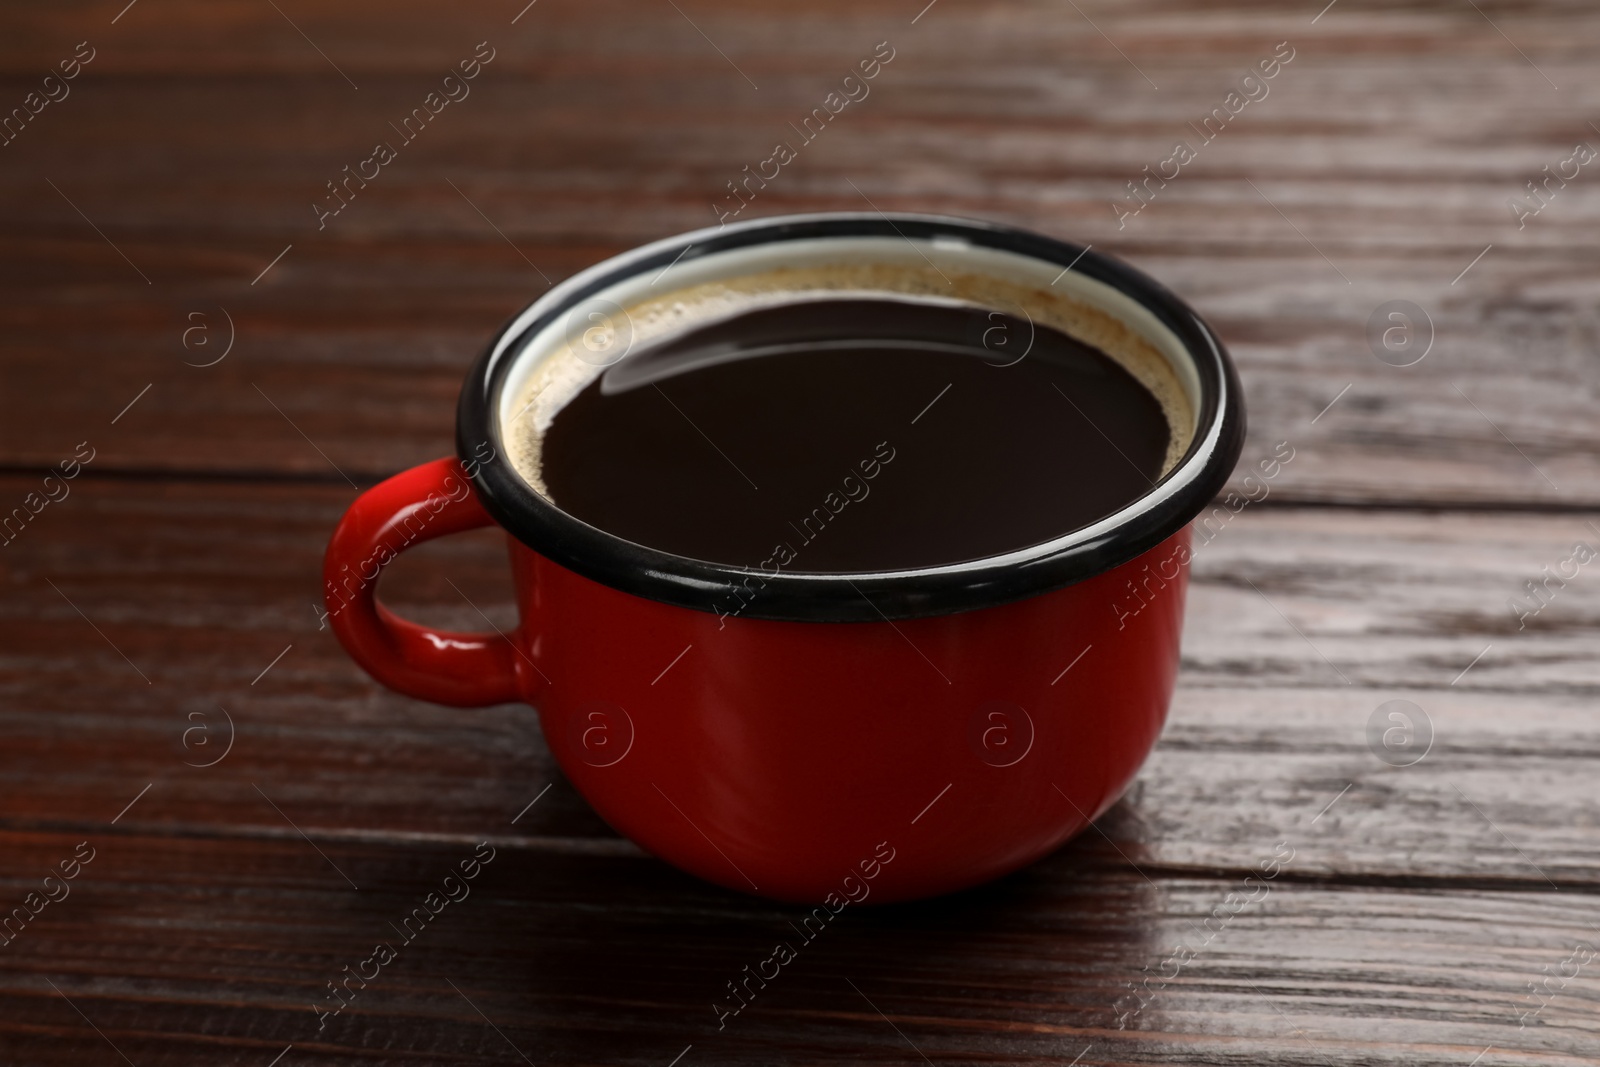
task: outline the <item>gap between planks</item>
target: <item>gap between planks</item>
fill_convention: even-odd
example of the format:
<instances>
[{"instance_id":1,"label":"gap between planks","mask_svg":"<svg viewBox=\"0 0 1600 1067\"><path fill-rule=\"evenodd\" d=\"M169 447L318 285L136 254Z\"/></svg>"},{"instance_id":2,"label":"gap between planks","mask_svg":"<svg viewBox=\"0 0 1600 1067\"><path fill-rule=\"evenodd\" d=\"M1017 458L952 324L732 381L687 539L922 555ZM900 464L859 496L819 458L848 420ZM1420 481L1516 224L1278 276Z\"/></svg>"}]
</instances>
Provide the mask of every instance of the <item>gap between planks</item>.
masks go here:
<instances>
[{"instance_id":1,"label":"gap between planks","mask_svg":"<svg viewBox=\"0 0 1600 1067\"><path fill-rule=\"evenodd\" d=\"M484 842L508 851L658 861L625 838L486 835L380 830L311 828L306 839L332 844L400 848L434 845L468 847ZM1278 875L1281 882L1314 887L1359 889L1562 894L1600 896L1600 881L1555 876L1553 881L1544 877L1399 874L1354 871L1330 872L1284 870ZM301 840L296 832L263 825L218 827L188 824L122 829L89 822L68 821L0 822L0 836L29 834L74 836L85 833L126 838L147 838L160 841L203 840L227 843ZM1205 864L1135 863L1110 857L1093 837L1079 838L1084 869L1128 874L1153 880L1235 882L1259 872L1255 866L1231 867ZM1048 862L1060 849L1036 861Z\"/></svg>"}]
</instances>

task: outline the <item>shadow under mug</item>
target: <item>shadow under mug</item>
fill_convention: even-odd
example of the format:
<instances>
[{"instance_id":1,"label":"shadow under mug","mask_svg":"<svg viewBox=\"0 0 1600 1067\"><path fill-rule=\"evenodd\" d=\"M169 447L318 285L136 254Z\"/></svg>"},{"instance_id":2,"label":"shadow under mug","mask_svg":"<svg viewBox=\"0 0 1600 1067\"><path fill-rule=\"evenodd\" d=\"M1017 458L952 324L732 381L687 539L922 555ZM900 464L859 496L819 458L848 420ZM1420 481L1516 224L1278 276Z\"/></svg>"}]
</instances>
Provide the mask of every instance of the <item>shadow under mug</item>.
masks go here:
<instances>
[{"instance_id":1,"label":"shadow under mug","mask_svg":"<svg viewBox=\"0 0 1600 1067\"><path fill-rule=\"evenodd\" d=\"M502 329L465 382L458 410L457 457L429 462L379 484L354 502L332 536L325 560L325 595L332 629L352 657L380 683L415 698L465 707L521 700L537 707L545 738L565 774L607 823L651 853L712 883L777 899L842 907L846 901L914 899L978 884L1029 864L1079 832L1121 796L1158 738L1174 688L1188 570L1189 522L1227 481L1241 449L1245 423L1237 377L1221 344L1193 310L1141 272L1081 247L1006 226L931 216L839 213L771 218L673 237L609 259L555 286ZM1187 390L1195 421L1189 450L1148 493L1105 519L1044 544L987 559L917 570L837 575L741 568L676 556L626 541L565 514L514 471L502 441L514 384L542 338L627 306L669 272L707 280L774 263L905 255L917 262L1032 276L1112 316L1161 352ZM491 524L506 529L520 622L509 634L448 632L400 619L375 600L379 572L406 546Z\"/></svg>"}]
</instances>

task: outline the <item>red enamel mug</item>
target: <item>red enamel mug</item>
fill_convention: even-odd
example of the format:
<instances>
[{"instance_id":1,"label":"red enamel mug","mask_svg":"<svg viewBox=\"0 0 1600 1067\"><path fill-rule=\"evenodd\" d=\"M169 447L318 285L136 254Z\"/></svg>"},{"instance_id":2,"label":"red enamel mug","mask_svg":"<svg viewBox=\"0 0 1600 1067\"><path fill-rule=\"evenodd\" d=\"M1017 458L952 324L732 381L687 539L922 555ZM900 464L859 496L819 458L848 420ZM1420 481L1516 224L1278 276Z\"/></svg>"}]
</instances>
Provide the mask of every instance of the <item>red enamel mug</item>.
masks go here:
<instances>
[{"instance_id":1,"label":"red enamel mug","mask_svg":"<svg viewBox=\"0 0 1600 1067\"><path fill-rule=\"evenodd\" d=\"M1244 416L1237 377L1223 346L1193 310L1138 270L1082 247L1002 225L930 216L843 213L769 218L671 237L605 261L555 286L502 329L465 382L458 409L457 455L405 471L361 495L338 524L325 555L325 597L332 629L352 657L381 684L419 699L466 708L520 700L537 708L545 738L566 776L608 824L654 855L706 880L743 892L807 904L907 900L969 887L1028 865L1081 831L1121 796L1159 736L1174 688L1188 569L1189 523L1227 481L1242 447ZM1089 526L1002 556L937 567L855 574L767 573L670 554L617 537L566 514L516 472L502 437L517 384L554 341L619 315L670 271L703 281L800 262L909 261L919 259L1053 287L1129 329L1169 362L1193 413L1188 449L1144 496ZM400 619L375 599L380 570L404 548L450 533L495 525L505 529L520 623L508 633L451 633Z\"/></svg>"}]
</instances>

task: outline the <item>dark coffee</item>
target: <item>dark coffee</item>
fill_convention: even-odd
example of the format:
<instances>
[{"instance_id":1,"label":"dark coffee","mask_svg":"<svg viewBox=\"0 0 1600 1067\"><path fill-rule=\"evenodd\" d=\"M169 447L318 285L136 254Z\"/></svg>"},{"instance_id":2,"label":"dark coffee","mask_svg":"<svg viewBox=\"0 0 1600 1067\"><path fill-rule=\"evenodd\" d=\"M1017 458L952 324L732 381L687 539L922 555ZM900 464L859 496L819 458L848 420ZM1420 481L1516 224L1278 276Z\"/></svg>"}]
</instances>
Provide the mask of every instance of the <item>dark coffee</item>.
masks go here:
<instances>
[{"instance_id":1,"label":"dark coffee","mask_svg":"<svg viewBox=\"0 0 1600 1067\"><path fill-rule=\"evenodd\" d=\"M555 417L541 441L540 475L551 499L570 515L627 540L687 557L753 567L769 560L789 572L850 572L908 569L992 556L1059 537L1114 512L1152 488L1166 459L1172 430L1157 398L1112 358L1051 328L983 308L889 298L824 298L751 310L639 347L576 395Z\"/></svg>"}]
</instances>

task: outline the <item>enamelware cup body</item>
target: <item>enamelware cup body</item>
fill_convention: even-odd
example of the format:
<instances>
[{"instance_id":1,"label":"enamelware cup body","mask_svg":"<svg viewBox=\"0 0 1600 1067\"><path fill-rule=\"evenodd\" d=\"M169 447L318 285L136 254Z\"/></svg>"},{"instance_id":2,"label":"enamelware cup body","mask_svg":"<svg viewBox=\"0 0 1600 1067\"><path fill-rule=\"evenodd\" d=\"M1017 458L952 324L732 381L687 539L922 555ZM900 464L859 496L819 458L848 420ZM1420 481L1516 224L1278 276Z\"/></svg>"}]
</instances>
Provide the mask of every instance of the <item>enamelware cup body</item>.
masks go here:
<instances>
[{"instance_id":1,"label":"enamelware cup body","mask_svg":"<svg viewBox=\"0 0 1600 1067\"><path fill-rule=\"evenodd\" d=\"M1176 680L1190 549L1189 523L1229 478L1245 429L1237 379L1223 347L1194 312L1140 272L1083 248L1006 227L936 217L839 214L771 219L688 234L621 255L562 282L503 328L466 382L458 411L458 455L405 471L358 498L335 531L324 566L328 617L343 646L379 682L418 698L465 707L520 700L537 707L546 740L567 777L609 824L653 854L704 879L744 892L838 908L851 901L916 899L984 882L1032 862L1082 830L1125 791L1161 732ZM976 262L1037 264L1040 279L1072 273L1071 286L1161 349L1187 388L1195 419L1188 451L1141 499L1092 526L1004 556L912 571L835 575L751 569L670 555L587 526L541 495L507 459L508 395L538 339L601 306L620 310L620 296L686 261L703 274L743 255L813 255L857 247L883 250L891 235L921 254L968 255ZM375 600L377 575L404 548L449 533L493 524L506 529L519 623L512 632L452 633L399 619Z\"/></svg>"}]
</instances>

